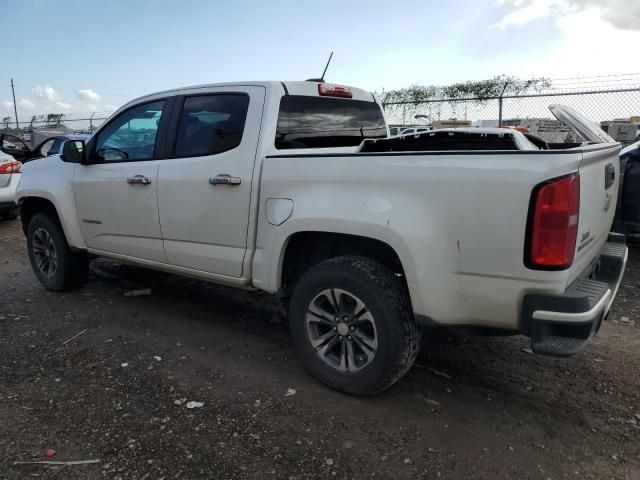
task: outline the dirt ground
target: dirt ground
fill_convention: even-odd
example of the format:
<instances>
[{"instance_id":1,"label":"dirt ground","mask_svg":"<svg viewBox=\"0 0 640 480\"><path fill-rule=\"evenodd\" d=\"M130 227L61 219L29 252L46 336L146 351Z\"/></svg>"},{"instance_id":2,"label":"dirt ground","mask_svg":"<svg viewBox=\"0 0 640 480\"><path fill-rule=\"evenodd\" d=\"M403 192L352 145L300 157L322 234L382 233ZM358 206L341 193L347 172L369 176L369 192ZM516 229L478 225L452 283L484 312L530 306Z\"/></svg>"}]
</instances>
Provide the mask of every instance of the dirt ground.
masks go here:
<instances>
[{"instance_id":1,"label":"dirt ground","mask_svg":"<svg viewBox=\"0 0 640 480\"><path fill-rule=\"evenodd\" d=\"M0 223L0 478L113 479L418 479L563 479L640 479L640 249L632 250L626 277L608 321L590 347L569 360L532 355L525 337L471 337L448 331L426 331L417 365L391 390L375 398L355 398L327 389L308 375L300 365L285 326L279 321L272 298L259 293L239 291L97 259L92 263L90 281L79 291L62 294L48 293L36 280L29 267L19 221ZM96 463L64 467L13 463L45 460L100 460ZM151 287L151 296L124 297L125 291ZM205 403L201 408L188 408L183 399ZM48 447L58 451L52 459L43 457Z\"/></svg>"}]
</instances>

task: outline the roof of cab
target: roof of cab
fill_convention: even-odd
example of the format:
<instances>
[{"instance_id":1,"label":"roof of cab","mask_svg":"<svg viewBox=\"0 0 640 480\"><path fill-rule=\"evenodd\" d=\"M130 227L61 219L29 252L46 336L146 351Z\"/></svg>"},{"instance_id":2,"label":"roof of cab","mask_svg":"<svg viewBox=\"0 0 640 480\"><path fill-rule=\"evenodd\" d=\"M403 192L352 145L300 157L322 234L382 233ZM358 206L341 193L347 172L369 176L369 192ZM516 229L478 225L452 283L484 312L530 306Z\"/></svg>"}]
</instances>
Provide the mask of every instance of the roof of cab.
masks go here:
<instances>
[{"instance_id":1,"label":"roof of cab","mask_svg":"<svg viewBox=\"0 0 640 480\"><path fill-rule=\"evenodd\" d=\"M195 85L171 89L152 93L139 97L135 98L119 109L134 103L136 103L145 98L152 97L164 94L171 95L178 95L181 91L204 89L215 87L254 86L261 86L267 89L274 89L282 90L291 95L319 96L317 84L320 82L310 81L247 81L245 82L230 82L218 83ZM375 101L375 98L373 94L362 89L350 87L353 95L352 100Z\"/></svg>"}]
</instances>

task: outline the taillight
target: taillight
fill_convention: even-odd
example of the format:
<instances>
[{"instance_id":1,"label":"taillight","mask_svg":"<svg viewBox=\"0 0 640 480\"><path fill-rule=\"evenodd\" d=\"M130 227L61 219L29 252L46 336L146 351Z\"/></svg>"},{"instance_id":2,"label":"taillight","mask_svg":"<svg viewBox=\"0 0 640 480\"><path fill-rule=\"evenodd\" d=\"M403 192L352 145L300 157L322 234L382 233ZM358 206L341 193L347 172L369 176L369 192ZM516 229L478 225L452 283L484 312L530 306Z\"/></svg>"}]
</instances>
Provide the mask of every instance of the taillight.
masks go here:
<instances>
[{"instance_id":1,"label":"taillight","mask_svg":"<svg viewBox=\"0 0 640 480\"><path fill-rule=\"evenodd\" d=\"M578 226L580 197L580 178L578 174L573 174L542 183L535 188L532 195L529 217L528 234L528 246L525 255L525 264L531 269L562 270L571 266L574 258Z\"/></svg>"},{"instance_id":2,"label":"taillight","mask_svg":"<svg viewBox=\"0 0 640 480\"><path fill-rule=\"evenodd\" d=\"M338 97L347 98L352 98L352 91L350 87L341 85L330 84L322 83L318 83L318 91L319 95L324 96Z\"/></svg>"},{"instance_id":3,"label":"taillight","mask_svg":"<svg viewBox=\"0 0 640 480\"><path fill-rule=\"evenodd\" d=\"M0 174L4 174L19 173L21 169L22 163L18 161L11 161L9 162L1 163L0 166Z\"/></svg>"}]
</instances>

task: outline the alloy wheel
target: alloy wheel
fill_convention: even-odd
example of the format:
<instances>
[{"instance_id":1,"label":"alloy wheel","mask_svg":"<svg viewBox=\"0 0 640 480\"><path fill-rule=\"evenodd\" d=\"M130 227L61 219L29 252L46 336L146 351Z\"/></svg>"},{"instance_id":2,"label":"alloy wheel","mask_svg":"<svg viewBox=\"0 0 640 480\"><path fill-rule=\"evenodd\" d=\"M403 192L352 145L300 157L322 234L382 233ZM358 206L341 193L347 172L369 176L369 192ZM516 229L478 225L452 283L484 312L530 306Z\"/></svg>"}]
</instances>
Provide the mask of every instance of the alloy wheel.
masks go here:
<instances>
[{"instance_id":1,"label":"alloy wheel","mask_svg":"<svg viewBox=\"0 0 640 480\"><path fill-rule=\"evenodd\" d=\"M378 340L374 318L364 303L354 294L342 289L333 288L323 290L314 297L308 306L305 318L307 332L309 340L316 354L324 362L340 372L347 373L357 372L371 363L375 357L378 347Z\"/></svg>"}]
</instances>

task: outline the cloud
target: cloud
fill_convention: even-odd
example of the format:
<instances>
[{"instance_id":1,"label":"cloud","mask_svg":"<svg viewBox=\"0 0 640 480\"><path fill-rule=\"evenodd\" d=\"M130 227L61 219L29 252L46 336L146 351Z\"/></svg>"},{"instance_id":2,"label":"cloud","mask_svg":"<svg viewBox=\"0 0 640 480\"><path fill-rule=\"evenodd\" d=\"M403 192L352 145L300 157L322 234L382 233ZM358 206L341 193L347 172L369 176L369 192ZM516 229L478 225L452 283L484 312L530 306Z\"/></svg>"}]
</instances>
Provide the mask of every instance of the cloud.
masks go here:
<instances>
[{"instance_id":1,"label":"cloud","mask_svg":"<svg viewBox=\"0 0 640 480\"><path fill-rule=\"evenodd\" d=\"M556 17L555 26L562 36L544 55L531 58L524 58L514 66L513 71L521 76L534 75L542 75L559 78L627 71L634 71L629 61L629 48L619 46L632 46L640 44L640 31L633 31L616 28L612 23L604 18L600 12L594 9L579 10Z\"/></svg>"},{"instance_id":2,"label":"cloud","mask_svg":"<svg viewBox=\"0 0 640 480\"><path fill-rule=\"evenodd\" d=\"M84 100L95 102L100 101L101 98L100 95L93 90L91 89L82 89L77 92L78 97Z\"/></svg>"},{"instance_id":3,"label":"cloud","mask_svg":"<svg viewBox=\"0 0 640 480\"><path fill-rule=\"evenodd\" d=\"M32 89L35 95L40 98L44 98L52 102L56 101L59 97L58 93L51 87L47 85L44 86L38 85Z\"/></svg>"},{"instance_id":4,"label":"cloud","mask_svg":"<svg viewBox=\"0 0 640 480\"><path fill-rule=\"evenodd\" d=\"M71 104L60 101L56 101L55 103L56 107L66 111L70 110L72 106Z\"/></svg>"},{"instance_id":5,"label":"cloud","mask_svg":"<svg viewBox=\"0 0 640 480\"><path fill-rule=\"evenodd\" d=\"M7 100L3 100L1 104L3 110L9 110L13 108L13 102Z\"/></svg>"},{"instance_id":6,"label":"cloud","mask_svg":"<svg viewBox=\"0 0 640 480\"><path fill-rule=\"evenodd\" d=\"M31 101L27 99L23 98L17 103L19 107L24 110L31 111L35 109L35 104Z\"/></svg>"},{"instance_id":7,"label":"cloud","mask_svg":"<svg viewBox=\"0 0 640 480\"><path fill-rule=\"evenodd\" d=\"M521 26L541 18L552 16L557 18L577 14L586 11L592 10L603 20L617 29L640 31L640 1L636 0L588 0L498 0L498 4L506 6L512 10L490 28L505 28L511 26Z\"/></svg>"},{"instance_id":8,"label":"cloud","mask_svg":"<svg viewBox=\"0 0 640 480\"><path fill-rule=\"evenodd\" d=\"M499 4L513 7L515 9L507 14L498 22L489 28L499 28L503 29L510 26L521 26L538 19L548 17L551 13L551 8L555 0L499 0Z\"/></svg>"},{"instance_id":9,"label":"cloud","mask_svg":"<svg viewBox=\"0 0 640 480\"><path fill-rule=\"evenodd\" d=\"M97 110L97 106L95 104L90 103L87 107L90 112L96 112Z\"/></svg>"},{"instance_id":10,"label":"cloud","mask_svg":"<svg viewBox=\"0 0 640 480\"><path fill-rule=\"evenodd\" d=\"M104 107L106 111L113 111L117 110L118 107L115 106L110 104L105 104Z\"/></svg>"}]
</instances>

